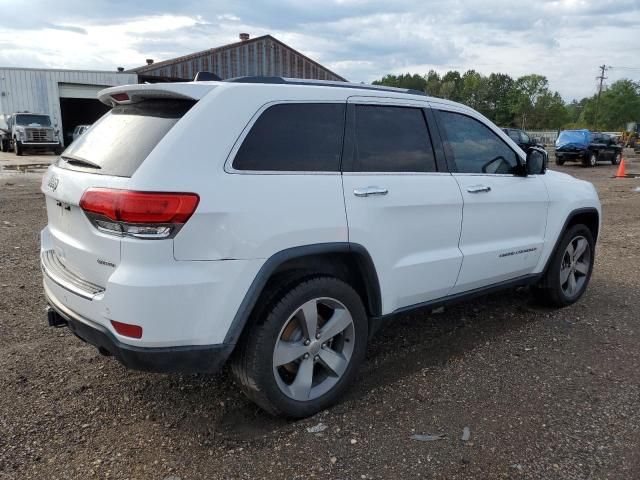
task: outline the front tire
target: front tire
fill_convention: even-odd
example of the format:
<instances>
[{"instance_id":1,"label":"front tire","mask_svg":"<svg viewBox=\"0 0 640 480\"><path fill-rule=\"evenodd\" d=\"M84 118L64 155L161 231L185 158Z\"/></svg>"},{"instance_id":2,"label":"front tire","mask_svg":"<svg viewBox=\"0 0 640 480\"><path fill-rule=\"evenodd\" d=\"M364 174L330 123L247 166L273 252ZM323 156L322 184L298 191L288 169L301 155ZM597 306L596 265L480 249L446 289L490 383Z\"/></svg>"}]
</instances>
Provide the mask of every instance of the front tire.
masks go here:
<instances>
[{"instance_id":1,"label":"front tire","mask_svg":"<svg viewBox=\"0 0 640 480\"><path fill-rule=\"evenodd\" d=\"M304 280L271 296L271 304L259 306L251 328L246 333L232 364L232 370L244 393L254 402L271 414L293 418L303 418L314 414L336 403L353 382L365 355L368 333L368 324L365 310L359 295L349 284L332 277L316 277Z\"/></svg>"},{"instance_id":2,"label":"front tire","mask_svg":"<svg viewBox=\"0 0 640 480\"><path fill-rule=\"evenodd\" d=\"M595 256L595 243L589 228L582 224L578 224L571 227L566 231L551 260L547 270L541 282L534 291L538 300L545 304L556 307L565 307L578 301L586 289L591 277Z\"/></svg>"},{"instance_id":3,"label":"front tire","mask_svg":"<svg viewBox=\"0 0 640 480\"><path fill-rule=\"evenodd\" d=\"M560 166L564 165L565 161L563 157L559 156L556 153L555 159L555 163Z\"/></svg>"},{"instance_id":4,"label":"front tire","mask_svg":"<svg viewBox=\"0 0 640 480\"><path fill-rule=\"evenodd\" d=\"M583 166L586 167L595 167L597 164L598 156L595 152L591 152L588 156L584 158L583 162Z\"/></svg>"},{"instance_id":5,"label":"front tire","mask_svg":"<svg viewBox=\"0 0 640 480\"><path fill-rule=\"evenodd\" d=\"M14 151L16 155L17 156L21 156L23 153L23 147L20 141L16 140L14 142Z\"/></svg>"}]
</instances>

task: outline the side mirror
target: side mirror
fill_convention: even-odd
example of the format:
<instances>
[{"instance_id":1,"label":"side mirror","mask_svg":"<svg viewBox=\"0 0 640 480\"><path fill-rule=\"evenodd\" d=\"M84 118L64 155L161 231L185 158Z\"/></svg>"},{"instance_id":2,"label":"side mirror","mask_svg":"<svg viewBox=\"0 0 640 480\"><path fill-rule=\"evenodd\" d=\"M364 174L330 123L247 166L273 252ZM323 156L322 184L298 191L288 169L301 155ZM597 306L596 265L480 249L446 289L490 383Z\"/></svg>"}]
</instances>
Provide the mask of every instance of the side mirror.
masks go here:
<instances>
[{"instance_id":1,"label":"side mirror","mask_svg":"<svg viewBox=\"0 0 640 480\"><path fill-rule=\"evenodd\" d=\"M548 160L548 153L544 149L537 147L531 147L527 153L526 164L526 171L528 175L544 174L547 168Z\"/></svg>"}]
</instances>

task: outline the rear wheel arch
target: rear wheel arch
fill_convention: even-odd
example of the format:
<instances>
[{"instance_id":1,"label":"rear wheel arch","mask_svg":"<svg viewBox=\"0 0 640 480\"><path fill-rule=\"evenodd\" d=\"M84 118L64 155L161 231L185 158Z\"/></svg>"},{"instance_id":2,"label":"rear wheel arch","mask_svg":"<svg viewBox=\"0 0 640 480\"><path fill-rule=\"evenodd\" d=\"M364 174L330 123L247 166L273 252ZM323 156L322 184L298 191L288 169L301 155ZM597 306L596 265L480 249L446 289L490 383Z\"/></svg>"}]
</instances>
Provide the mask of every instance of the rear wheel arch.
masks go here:
<instances>
[{"instance_id":1,"label":"rear wheel arch","mask_svg":"<svg viewBox=\"0 0 640 480\"><path fill-rule=\"evenodd\" d=\"M376 270L368 251L360 245L346 242L334 242L294 247L278 252L269 258L263 265L254 279L238 309L224 340L224 344L236 344L250 325L251 319L260 313L259 309L266 308L273 300L274 294L307 278L318 276L331 276L344 281L352 286L360 296L369 317L381 315L381 294Z\"/></svg>"}]
</instances>

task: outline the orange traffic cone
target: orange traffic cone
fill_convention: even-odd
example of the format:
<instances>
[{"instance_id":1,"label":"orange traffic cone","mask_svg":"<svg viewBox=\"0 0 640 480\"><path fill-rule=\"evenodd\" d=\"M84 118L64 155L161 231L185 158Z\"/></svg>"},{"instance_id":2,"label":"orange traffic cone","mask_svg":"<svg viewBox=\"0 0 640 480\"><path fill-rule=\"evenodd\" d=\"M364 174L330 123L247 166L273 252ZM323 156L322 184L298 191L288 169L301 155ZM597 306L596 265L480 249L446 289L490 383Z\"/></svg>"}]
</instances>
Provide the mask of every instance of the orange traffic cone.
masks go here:
<instances>
[{"instance_id":1,"label":"orange traffic cone","mask_svg":"<svg viewBox=\"0 0 640 480\"><path fill-rule=\"evenodd\" d=\"M626 178L625 163L624 158L621 158L620 164L615 176L615 178Z\"/></svg>"}]
</instances>

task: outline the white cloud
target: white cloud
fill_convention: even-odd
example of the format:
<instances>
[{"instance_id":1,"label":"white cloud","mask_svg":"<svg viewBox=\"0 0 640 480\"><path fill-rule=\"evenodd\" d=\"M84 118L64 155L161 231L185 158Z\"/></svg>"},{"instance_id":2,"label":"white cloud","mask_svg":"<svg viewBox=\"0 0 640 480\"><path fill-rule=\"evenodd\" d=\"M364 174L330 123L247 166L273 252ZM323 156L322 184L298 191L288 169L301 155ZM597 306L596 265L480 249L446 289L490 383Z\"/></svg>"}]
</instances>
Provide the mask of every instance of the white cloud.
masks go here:
<instances>
[{"instance_id":1,"label":"white cloud","mask_svg":"<svg viewBox=\"0 0 640 480\"><path fill-rule=\"evenodd\" d=\"M114 70L117 66L134 67L143 64L146 57L161 60L236 41L238 32L248 32L255 36L270 33L352 81L371 81L388 73L426 73L431 67L438 71L475 69L483 73L501 72L516 76L537 72L548 77L552 88L560 91L566 99L593 94L598 64L638 67L635 40L640 19L640 5L637 0L525 0L515 3L510 0L486 0L479 2L420 0L269 0L253 1L221 0L211 3L196 1L140 0L134 4L124 0L94 0L89 7L82 0L60 0L56 3L34 0L28 16L8 13L0 26L0 65L32 67L37 66ZM622 77L640 78L640 70L611 69L608 73L610 82Z\"/></svg>"}]
</instances>

